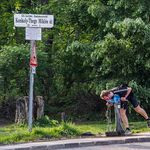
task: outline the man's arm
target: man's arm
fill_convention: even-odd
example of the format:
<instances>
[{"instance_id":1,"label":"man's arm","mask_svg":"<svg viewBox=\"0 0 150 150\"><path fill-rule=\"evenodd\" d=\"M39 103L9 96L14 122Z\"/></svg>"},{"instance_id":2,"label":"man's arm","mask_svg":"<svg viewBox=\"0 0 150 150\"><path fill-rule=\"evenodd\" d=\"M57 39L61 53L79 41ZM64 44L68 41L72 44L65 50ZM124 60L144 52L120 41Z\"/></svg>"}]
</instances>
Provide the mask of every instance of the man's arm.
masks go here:
<instances>
[{"instance_id":1,"label":"man's arm","mask_svg":"<svg viewBox=\"0 0 150 150\"><path fill-rule=\"evenodd\" d=\"M127 87L127 94L125 96L125 100L127 98L130 93L132 89L131 87Z\"/></svg>"},{"instance_id":2,"label":"man's arm","mask_svg":"<svg viewBox=\"0 0 150 150\"><path fill-rule=\"evenodd\" d=\"M121 100L124 101L125 101L125 100L128 96L130 93L132 89L131 87L127 87L127 95L126 93L125 97L121 97Z\"/></svg>"},{"instance_id":3,"label":"man's arm","mask_svg":"<svg viewBox=\"0 0 150 150\"><path fill-rule=\"evenodd\" d=\"M106 105L109 106L113 106L113 103L108 103L107 101Z\"/></svg>"}]
</instances>

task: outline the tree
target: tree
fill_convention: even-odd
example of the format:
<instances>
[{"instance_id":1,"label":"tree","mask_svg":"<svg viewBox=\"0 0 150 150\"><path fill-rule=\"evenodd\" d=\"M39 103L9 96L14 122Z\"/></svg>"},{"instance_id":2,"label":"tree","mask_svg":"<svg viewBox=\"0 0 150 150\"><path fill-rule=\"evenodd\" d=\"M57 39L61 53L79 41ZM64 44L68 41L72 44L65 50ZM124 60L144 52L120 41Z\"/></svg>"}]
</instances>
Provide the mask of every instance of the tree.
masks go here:
<instances>
[{"instance_id":1,"label":"tree","mask_svg":"<svg viewBox=\"0 0 150 150\"><path fill-rule=\"evenodd\" d=\"M17 93L24 95L28 95L28 90L22 90L26 87L23 78L18 74L13 73L16 72L21 72L25 75L24 64L19 67L15 67L16 63L21 63L21 60L14 59L20 55L18 52L22 45L30 42L24 40L24 28L13 28L13 14L16 13L49 14L54 15L54 29L42 29L42 41L37 41L36 44L39 52L38 61L37 73L35 76L35 95L39 94L43 96L47 104L50 104L57 107L64 107L69 109L69 107L80 108L84 103L92 112L99 99L99 94L102 89L108 89L119 85L123 82L130 83L145 107L149 100L143 97L148 93L149 84L149 70L150 66L149 57L149 35L150 31L149 24L149 18L150 14L149 10L150 4L148 0L139 1L135 0L75 0L25 0L13 0L12 2L8 1L8 6L7 8L4 1L0 1L1 7L0 11L2 15L1 20L1 44L3 51L1 52L3 60L1 64L1 82L4 88L0 88L4 95L11 95L9 90L8 83L17 89L17 83L19 86ZM8 56L6 55L8 52L13 55L13 59L12 64L6 65L4 62L8 61ZM17 44L17 53L13 53L14 48ZM138 87L143 93L144 94L138 92ZM10 45L9 50L7 46L3 47L5 45ZM91 102L91 98L94 98L93 103ZM26 84L30 84L29 83L26 79Z\"/></svg>"},{"instance_id":2,"label":"tree","mask_svg":"<svg viewBox=\"0 0 150 150\"><path fill-rule=\"evenodd\" d=\"M99 76L96 81L97 81L96 86L104 84L103 88L109 89L115 86L117 86L124 82L131 84L140 99L141 103L143 102L145 106L148 104L148 99L143 97L145 94L149 98L148 92L149 84L148 85L149 79L149 75L148 77L149 71L149 40L148 36L150 31L149 24L149 12L146 11L146 9L149 9L149 1L127 1L120 0L116 1L110 1L105 5L104 3L97 6L95 5L90 7L89 10L92 15L99 16L100 24L106 26L102 29L106 34L103 39L96 44L96 48L92 55L93 65L97 66L96 71L96 76ZM138 89L134 87L138 87L143 89L144 93L139 94ZM97 87L97 93L102 89ZM102 7L105 6L103 9L97 9ZM103 17L106 12L105 18ZM111 6L111 9L107 8Z\"/></svg>"}]
</instances>

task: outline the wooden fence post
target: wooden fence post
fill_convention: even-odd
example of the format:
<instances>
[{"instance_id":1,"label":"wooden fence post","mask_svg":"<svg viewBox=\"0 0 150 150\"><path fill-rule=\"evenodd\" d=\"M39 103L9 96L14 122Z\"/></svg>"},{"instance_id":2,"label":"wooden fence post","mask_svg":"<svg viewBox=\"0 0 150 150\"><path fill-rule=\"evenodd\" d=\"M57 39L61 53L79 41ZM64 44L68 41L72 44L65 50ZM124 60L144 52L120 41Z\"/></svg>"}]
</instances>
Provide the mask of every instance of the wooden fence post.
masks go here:
<instances>
[{"instance_id":1,"label":"wooden fence post","mask_svg":"<svg viewBox=\"0 0 150 150\"><path fill-rule=\"evenodd\" d=\"M62 122L66 123L66 121L65 112L62 112L61 114Z\"/></svg>"}]
</instances>

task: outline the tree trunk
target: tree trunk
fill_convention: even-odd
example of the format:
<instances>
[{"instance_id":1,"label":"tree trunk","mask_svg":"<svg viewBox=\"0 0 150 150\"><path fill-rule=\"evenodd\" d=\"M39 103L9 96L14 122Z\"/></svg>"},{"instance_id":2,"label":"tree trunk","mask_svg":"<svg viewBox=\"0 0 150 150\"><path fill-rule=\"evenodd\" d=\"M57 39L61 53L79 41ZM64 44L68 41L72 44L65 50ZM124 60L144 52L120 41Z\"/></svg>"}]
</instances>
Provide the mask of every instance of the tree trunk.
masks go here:
<instances>
[{"instance_id":1,"label":"tree trunk","mask_svg":"<svg viewBox=\"0 0 150 150\"><path fill-rule=\"evenodd\" d=\"M29 120L29 96L25 96L24 98L20 98L16 100L16 108L15 123L26 123L24 122ZM33 99L33 111L32 120L36 120L36 118L44 116L44 101L42 97L43 96L37 96L36 96L34 101Z\"/></svg>"},{"instance_id":2,"label":"tree trunk","mask_svg":"<svg viewBox=\"0 0 150 150\"><path fill-rule=\"evenodd\" d=\"M36 115L37 113L37 118L44 116L44 101L42 97L43 96L36 96L35 100L37 103L37 108Z\"/></svg>"}]
</instances>

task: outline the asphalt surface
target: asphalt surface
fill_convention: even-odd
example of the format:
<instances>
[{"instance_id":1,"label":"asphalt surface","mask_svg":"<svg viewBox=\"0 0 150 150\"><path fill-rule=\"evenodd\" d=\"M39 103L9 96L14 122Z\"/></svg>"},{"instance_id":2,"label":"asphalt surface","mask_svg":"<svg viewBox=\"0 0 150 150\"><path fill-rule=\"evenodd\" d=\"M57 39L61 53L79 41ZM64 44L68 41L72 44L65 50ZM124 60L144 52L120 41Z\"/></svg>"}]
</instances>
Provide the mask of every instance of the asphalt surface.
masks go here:
<instances>
[{"instance_id":1,"label":"asphalt surface","mask_svg":"<svg viewBox=\"0 0 150 150\"><path fill-rule=\"evenodd\" d=\"M150 142L140 142L136 143L131 143L121 144L105 145L92 146L82 147L73 148L61 149L58 150L150 150Z\"/></svg>"},{"instance_id":2,"label":"asphalt surface","mask_svg":"<svg viewBox=\"0 0 150 150\"><path fill-rule=\"evenodd\" d=\"M134 134L123 136L108 137L104 136L106 135L98 136L82 137L77 139L72 139L62 140L52 141L42 142L28 143L12 145L0 145L0 150L45 150L62 149L70 148L81 147L93 146L102 145L120 144L132 143L141 142L150 142L150 132L145 132L147 133L142 133Z\"/></svg>"}]
</instances>

